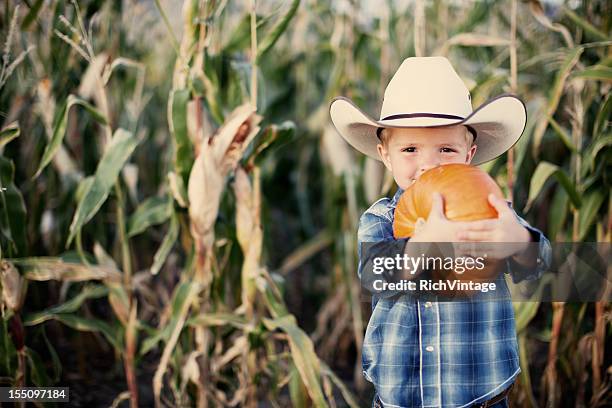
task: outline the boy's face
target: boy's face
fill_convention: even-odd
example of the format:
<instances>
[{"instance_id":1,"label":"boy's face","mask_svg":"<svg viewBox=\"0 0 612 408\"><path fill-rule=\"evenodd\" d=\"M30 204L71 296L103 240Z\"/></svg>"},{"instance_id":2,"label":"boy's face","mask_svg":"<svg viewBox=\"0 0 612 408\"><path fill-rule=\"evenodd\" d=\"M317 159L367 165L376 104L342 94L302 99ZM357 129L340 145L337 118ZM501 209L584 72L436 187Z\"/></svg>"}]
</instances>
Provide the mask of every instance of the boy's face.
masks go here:
<instances>
[{"instance_id":1,"label":"boy's face","mask_svg":"<svg viewBox=\"0 0 612 408\"><path fill-rule=\"evenodd\" d=\"M460 125L449 127L417 128L387 128L385 137L386 143L379 143L377 147L380 156L384 164L392 174L399 187L405 189L417 180L425 171L443 164L458 163L470 163L477 149L477 145L471 145L472 136L466 137L466 127Z\"/></svg>"}]
</instances>

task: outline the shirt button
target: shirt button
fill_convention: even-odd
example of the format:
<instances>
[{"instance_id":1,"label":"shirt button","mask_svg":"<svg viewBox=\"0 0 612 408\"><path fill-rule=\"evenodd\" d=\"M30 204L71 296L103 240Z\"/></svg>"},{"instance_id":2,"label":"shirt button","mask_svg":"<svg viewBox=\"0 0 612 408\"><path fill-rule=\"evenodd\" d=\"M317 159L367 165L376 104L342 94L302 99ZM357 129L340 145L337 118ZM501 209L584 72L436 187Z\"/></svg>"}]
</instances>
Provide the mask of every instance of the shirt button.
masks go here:
<instances>
[{"instance_id":1,"label":"shirt button","mask_svg":"<svg viewBox=\"0 0 612 408\"><path fill-rule=\"evenodd\" d=\"M431 352L435 349L434 348L433 346L427 346L426 349L426 351Z\"/></svg>"},{"instance_id":2,"label":"shirt button","mask_svg":"<svg viewBox=\"0 0 612 408\"><path fill-rule=\"evenodd\" d=\"M432 306L432 303L430 301L426 301L428 302L424 302L426 303L424 304L426 308L428 308Z\"/></svg>"}]
</instances>

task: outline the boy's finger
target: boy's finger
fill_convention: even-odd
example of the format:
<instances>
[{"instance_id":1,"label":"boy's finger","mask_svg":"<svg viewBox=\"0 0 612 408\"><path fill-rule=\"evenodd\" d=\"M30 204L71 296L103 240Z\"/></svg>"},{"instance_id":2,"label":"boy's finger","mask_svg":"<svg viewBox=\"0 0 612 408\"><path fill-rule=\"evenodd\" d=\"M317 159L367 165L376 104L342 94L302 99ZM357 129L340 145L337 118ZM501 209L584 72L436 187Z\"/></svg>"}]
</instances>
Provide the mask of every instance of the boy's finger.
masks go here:
<instances>
[{"instance_id":1,"label":"boy's finger","mask_svg":"<svg viewBox=\"0 0 612 408\"><path fill-rule=\"evenodd\" d=\"M457 233L458 238L462 240L475 241L492 242L493 238L492 234L488 231L462 231Z\"/></svg>"},{"instance_id":2,"label":"boy's finger","mask_svg":"<svg viewBox=\"0 0 612 408\"><path fill-rule=\"evenodd\" d=\"M498 213L498 217L504 217L502 216L512 215L513 211L505 200L496 196L492 194L489 194L488 199L489 203L495 208Z\"/></svg>"},{"instance_id":3,"label":"boy's finger","mask_svg":"<svg viewBox=\"0 0 612 408\"><path fill-rule=\"evenodd\" d=\"M483 231L492 230L496 228L499 222L497 219L486 219L482 220L462 222L458 226L461 230L478 231Z\"/></svg>"},{"instance_id":4,"label":"boy's finger","mask_svg":"<svg viewBox=\"0 0 612 408\"><path fill-rule=\"evenodd\" d=\"M423 227L425 223L425 220L422 218L418 218L415 224L415 230L417 231Z\"/></svg>"},{"instance_id":5,"label":"boy's finger","mask_svg":"<svg viewBox=\"0 0 612 408\"><path fill-rule=\"evenodd\" d=\"M432 196L432 205L429 217L445 218L443 207L443 199L441 194L437 192L435 192Z\"/></svg>"}]
</instances>

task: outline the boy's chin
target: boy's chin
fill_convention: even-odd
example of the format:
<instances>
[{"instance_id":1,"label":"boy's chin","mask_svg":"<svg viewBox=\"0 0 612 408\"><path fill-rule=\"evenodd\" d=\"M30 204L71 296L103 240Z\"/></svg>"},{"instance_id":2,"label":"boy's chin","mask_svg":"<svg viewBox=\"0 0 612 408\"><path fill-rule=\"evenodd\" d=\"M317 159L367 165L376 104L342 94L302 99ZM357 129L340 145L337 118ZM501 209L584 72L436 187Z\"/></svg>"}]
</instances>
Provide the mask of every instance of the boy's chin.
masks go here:
<instances>
[{"instance_id":1,"label":"boy's chin","mask_svg":"<svg viewBox=\"0 0 612 408\"><path fill-rule=\"evenodd\" d=\"M417 181L415 180L417 179L410 179L408 180L404 180L400 183L397 183L399 187L403 190L407 189L408 188Z\"/></svg>"}]
</instances>

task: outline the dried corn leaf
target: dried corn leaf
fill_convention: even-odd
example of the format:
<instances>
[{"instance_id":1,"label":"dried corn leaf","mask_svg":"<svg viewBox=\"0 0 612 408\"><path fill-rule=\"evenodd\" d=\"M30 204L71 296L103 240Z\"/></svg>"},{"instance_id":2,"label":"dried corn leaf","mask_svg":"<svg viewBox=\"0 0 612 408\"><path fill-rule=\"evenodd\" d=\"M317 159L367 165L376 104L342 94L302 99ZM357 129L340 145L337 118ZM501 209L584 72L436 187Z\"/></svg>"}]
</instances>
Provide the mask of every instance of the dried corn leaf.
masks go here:
<instances>
[{"instance_id":1,"label":"dried corn leaf","mask_svg":"<svg viewBox=\"0 0 612 408\"><path fill-rule=\"evenodd\" d=\"M95 241L93 249L94 255L96 258L98 265L108 267L114 269L118 269L116 264L113 258L109 255L98 241Z\"/></svg>"},{"instance_id":2,"label":"dried corn leaf","mask_svg":"<svg viewBox=\"0 0 612 408\"><path fill-rule=\"evenodd\" d=\"M120 272L116 269L103 266L86 265L75 263L65 262L59 258L49 257L34 257L30 258L23 258L11 260L15 265L24 271L24 277L29 280L38 281L56 280L69 281L106 280L113 282L119 282L122 276Z\"/></svg>"},{"instance_id":3,"label":"dried corn leaf","mask_svg":"<svg viewBox=\"0 0 612 408\"><path fill-rule=\"evenodd\" d=\"M202 326L225 326L230 325L235 327L239 329L244 329L247 323L246 319L236 314L232 313L222 313L210 313L200 314L188 320L186 324L193 327Z\"/></svg>"},{"instance_id":4,"label":"dried corn leaf","mask_svg":"<svg viewBox=\"0 0 612 408\"><path fill-rule=\"evenodd\" d=\"M203 144L200 154L196 159L192 168L188 184L189 214L192 221L191 227L196 236L204 239L207 246L212 245L214 224L218 214L219 204L223 190L224 184L224 177L220 172L218 165L214 159L212 147L210 144Z\"/></svg>"},{"instance_id":5,"label":"dried corn leaf","mask_svg":"<svg viewBox=\"0 0 612 408\"><path fill-rule=\"evenodd\" d=\"M88 66L81 80L77 94L84 99L95 99L98 106L102 106L100 102L102 96L100 92L102 84L99 81L101 80L102 74L108 61L108 54L101 52L95 56L95 57Z\"/></svg>"},{"instance_id":6,"label":"dried corn leaf","mask_svg":"<svg viewBox=\"0 0 612 408\"><path fill-rule=\"evenodd\" d=\"M547 28L556 32L561 33L566 43L569 47L573 47L574 42L573 41L570 33L566 27L560 24L551 22L546 14L542 5L539 0L529 0L529 7L531 12L538 22Z\"/></svg>"},{"instance_id":7,"label":"dried corn leaf","mask_svg":"<svg viewBox=\"0 0 612 408\"><path fill-rule=\"evenodd\" d=\"M240 166L236 171L234 185L233 185L236 198L236 232L238 241L244 253L247 252L252 240L255 228L259 227L258 209L254 200L253 190L247 174Z\"/></svg>"},{"instance_id":8,"label":"dried corn leaf","mask_svg":"<svg viewBox=\"0 0 612 408\"><path fill-rule=\"evenodd\" d=\"M252 113L239 127L225 150L216 149L216 154L223 152L223 156L217 156L221 170L226 174L237 166L238 162L242 159L247 147L251 142L260 129L258 125L262 118L261 116ZM213 137L213 145L222 144L220 145L225 145L228 133L218 135L220 141L216 142Z\"/></svg>"},{"instance_id":9,"label":"dried corn leaf","mask_svg":"<svg viewBox=\"0 0 612 408\"><path fill-rule=\"evenodd\" d=\"M356 161L352 152L352 150L346 141L338 134L333 126L328 125L323 132L322 137L322 149L325 155L326 162L331 166L333 173L337 176L348 173L353 172Z\"/></svg>"},{"instance_id":10,"label":"dried corn leaf","mask_svg":"<svg viewBox=\"0 0 612 408\"><path fill-rule=\"evenodd\" d=\"M127 293L122 284L114 283L107 283L106 285L109 290L108 296L108 300L115 314L124 326L128 326L129 312L130 308L129 303L129 298Z\"/></svg>"},{"instance_id":11,"label":"dried corn leaf","mask_svg":"<svg viewBox=\"0 0 612 408\"><path fill-rule=\"evenodd\" d=\"M259 170L255 167L254 176L255 186L251 186L249 179L243 168L239 167L236 171L234 189L236 196L236 221L237 237L244 255L242 267L242 302L247 309L247 317L252 312L256 291L255 279L259 271L263 238L263 234L260 223L260 188L258 184Z\"/></svg>"},{"instance_id":12,"label":"dried corn leaf","mask_svg":"<svg viewBox=\"0 0 612 408\"><path fill-rule=\"evenodd\" d=\"M0 282L2 297L1 302L9 309L15 311L20 310L23 303L25 293L24 289L25 289L24 281L19 272L12 263L2 260L0 263Z\"/></svg>"},{"instance_id":13,"label":"dried corn leaf","mask_svg":"<svg viewBox=\"0 0 612 408\"><path fill-rule=\"evenodd\" d=\"M169 172L167 176L169 185L172 195L179 205L183 208L188 208L188 196L186 188L182 178L178 177L175 172Z\"/></svg>"},{"instance_id":14,"label":"dried corn leaf","mask_svg":"<svg viewBox=\"0 0 612 408\"><path fill-rule=\"evenodd\" d=\"M357 401L355 397L342 381L330 368L325 362L321 361L321 373L324 375L329 377L332 381L340 390L347 404L352 408L356 408L359 406Z\"/></svg>"},{"instance_id":15,"label":"dried corn leaf","mask_svg":"<svg viewBox=\"0 0 612 408\"><path fill-rule=\"evenodd\" d=\"M274 330L279 329L283 331L288 335L292 358L296 366L313 402L314 406L319 407L327 407L327 403L323 394L321 386L320 361L314 350L312 342L308 336L297 324L294 316L289 314L273 319L264 318L263 322L269 330Z\"/></svg>"}]
</instances>

